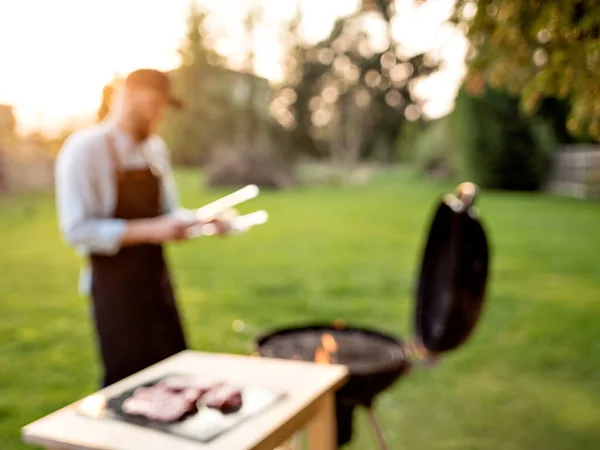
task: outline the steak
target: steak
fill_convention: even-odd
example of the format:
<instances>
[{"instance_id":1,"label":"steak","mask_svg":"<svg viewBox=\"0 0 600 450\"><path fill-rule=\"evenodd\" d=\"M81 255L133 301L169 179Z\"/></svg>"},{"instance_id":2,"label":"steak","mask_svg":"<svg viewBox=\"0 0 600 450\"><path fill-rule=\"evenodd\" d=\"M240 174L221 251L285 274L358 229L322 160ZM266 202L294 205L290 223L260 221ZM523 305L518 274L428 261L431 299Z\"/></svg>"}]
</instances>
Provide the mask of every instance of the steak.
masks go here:
<instances>
[{"instance_id":1,"label":"steak","mask_svg":"<svg viewBox=\"0 0 600 450\"><path fill-rule=\"evenodd\" d=\"M194 402L198 401L205 393L215 386L211 384L205 385L199 384L196 382L191 381L183 377L170 377L158 383L167 390L176 393L180 393Z\"/></svg>"},{"instance_id":2,"label":"steak","mask_svg":"<svg viewBox=\"0 0 600 450\"><path fill-rule=\"evenodd\" d=\"M219 385L206 393L203 398L203 401L206 406L218 410L224 414L228 414L239 411L243 405L241 392L239 389L223 385Z\"/></svg>"},{"instance_id":3,"label":"steak","mask_svg":"<svg viewBox=\"0 0 600 450\"><path fill-rule=\"evenodd\" d=\"M170 393L158 401L153 403L149 410L145 415L147 417L151 420L159 422L172 422L180 420L185 416L195 410L196 406L194 401L191 401L183 395L179 395L175 393Z\"/></svg>"},{"instance_id":4,"label":"steak","mask_svg":"<svg viewBox=\"0 0 600 450\"><path fill-rule=\"evenodd\" d=\"M182 390L178 392L170 389L163 384L159 383L151 387L141 387L136 390L133 395L123 402L122 408L127 414L143 416L151 420L161 422L173 422L179 420L189 413L195 411L198 397L196 389L192 391Z\"/></svg>"},{"instance_id":5,"label":"steak","mask_svg":"<svg viewBox=\"0 0 600 450\"><path fill-rule=\"evenodd\" d=\"M164 423L169 423L181 420L186 416L197 411L199 407L204 406L218 410L224 414L236 412L242 407L242 396L240 390L221 383L213 384L200 384L182 377L172 377L163 380L149 387L140 387L135 390L132 395L123 402L121 408L126 414L144 417L152 421Z\"/></svg>"}]
</instances>

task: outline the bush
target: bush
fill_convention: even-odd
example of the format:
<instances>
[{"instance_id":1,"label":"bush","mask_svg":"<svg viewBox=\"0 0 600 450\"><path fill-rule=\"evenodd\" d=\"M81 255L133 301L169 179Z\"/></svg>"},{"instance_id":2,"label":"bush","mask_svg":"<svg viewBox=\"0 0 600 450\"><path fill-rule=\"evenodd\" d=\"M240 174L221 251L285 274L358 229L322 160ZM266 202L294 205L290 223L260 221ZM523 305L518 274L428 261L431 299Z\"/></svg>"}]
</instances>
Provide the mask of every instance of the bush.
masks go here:
<instances>
[{"instance_id":1,"label":"bush","mask_svg":"<svg viewBox=\"0 0 600 450\"><path fill-rule=\"evenodd\" d=\"M550 173L552 161L552 155L556 145L555 133L549 122L537 116L528 116L521 112L518 99L503 92L486 87L482 95L470 95L463 85L458 94L454 113L457 130L457 137L463 156L468 177L483 188L532 191L542 188Z\"/></svg>"},{"instance_id":2,"label":"bush","mask_svg":"<svg viewBox=\"0 0 600 450\"><path fill-rule=\"evenodd\" d=\"M257 147L255 148L244 148L232 150L223 150L216 153L206 168L207 183L208 187L242 187L249 184L255 184L262 188L283 188L292 187L297 184L293 165L273 151Z\"/></svg>"},{"instance_id":3,"label":"bush","mask_svg":"<svg viewBox=\"0 0 600 450\"><path fill-rule=\"evenodd\" d=\"M446 178L456 175L459 165L456 157L457 153L455 146L455 139L453 133L451 116L447 116L431 121L427 125L419 127L419 132L412 141L411 160L415 167L421 171L437 177Z\"/></svg>"}]
</instances>

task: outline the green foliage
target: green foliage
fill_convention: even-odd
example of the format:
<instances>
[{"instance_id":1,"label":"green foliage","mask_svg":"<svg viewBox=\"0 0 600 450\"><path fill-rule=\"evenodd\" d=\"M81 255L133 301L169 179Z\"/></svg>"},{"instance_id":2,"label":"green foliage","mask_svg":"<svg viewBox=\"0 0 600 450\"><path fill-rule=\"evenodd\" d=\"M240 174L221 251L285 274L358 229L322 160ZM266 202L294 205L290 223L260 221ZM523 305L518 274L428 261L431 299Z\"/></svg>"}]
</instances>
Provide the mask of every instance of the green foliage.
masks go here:
<instances>
[{"instance_id":1,"label":"green foliage","mask_svg":"<svg viewBox=\"0 0 600 450\"><path fill-rule=\"evenodd\" d=\"M483 187L513 190L537 190L543 186L551 169L552 153L556 145L556 137L551 124L537 116L527 116L519 109L519 99L503 91L494 89L488 86L484 90L483 95L469 95L463 85L457 97L455 111L456 137L462 151L468 177Z\"/></svg>"},{"instance_id":2,"label":"green foliage","mask_svg":"<svg viewBox=\"0 0 600 450\"><path fill-rule=\"evenodd\" d=\"M457 159L460 155L456 146L456 141L452 122L453 116L449 115L430 122L422 126L412 145L412 162L418 170L438 176L446 177L450 177L457 174L460 169L460 165Z\"/></svg>"},{"instance_id":3,"label":"green foliage","mask_svg":"<svg viewBox=\"0 0 600 450\"><path fill-rule=\"evenodd\" d=\"M551 97L568 100L570 109L567 125L572 134L587 134L600 142L600 5L599 0L456 0L453 19L465 30L471 46L469 65L471 76L483 75L485 79L495 87L502 87L519 96L524 109L530 113L535 112L544 98Z\"/></svg>"},{"instance_id":4,"label":"green foliage","mask_svg":"<svg viewBox=\"0 0 600 450\"><path fill-rule=\"evenodd\" d=\"M408 122L404 124L399 128L396 140L396 148L397 160L401 162L411 162L415 155L415 144L421 133L426 130L428 123L422 119L412 122Z\"/></svg>"}]
</instances>

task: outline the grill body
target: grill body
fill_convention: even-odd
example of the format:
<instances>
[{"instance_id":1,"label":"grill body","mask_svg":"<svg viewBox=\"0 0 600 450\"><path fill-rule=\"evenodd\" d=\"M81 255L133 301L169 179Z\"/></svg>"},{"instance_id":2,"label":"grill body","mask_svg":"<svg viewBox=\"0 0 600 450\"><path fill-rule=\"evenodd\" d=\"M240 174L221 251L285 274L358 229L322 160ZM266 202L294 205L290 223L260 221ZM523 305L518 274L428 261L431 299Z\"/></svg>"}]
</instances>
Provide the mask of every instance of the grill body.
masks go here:
<instances>
[{"instance_id":1,"label":"grill body","mask_svg":"<svg viewBox=\"0 0 600 450\"><path fill-rule=\"evenodd\" d=\"M399 339L376 330L356 327L337 328L331 325L315 324L305 326L281 329L259 337L256 342L256 350L261 356L285 359L300 359L306 361L314 361L317 348L321 345L321 337L325 334L332 335L338 344L338 352L332 354L331 362L346 365L349 370L349 380L336 394L338 445L342 446L350 441L352 437L353 414L356 406L364 406L370 408L376 396L393 385L396 381L410 369L410 362L406 355L403 341Z\"/></svg>"}]
</instances>

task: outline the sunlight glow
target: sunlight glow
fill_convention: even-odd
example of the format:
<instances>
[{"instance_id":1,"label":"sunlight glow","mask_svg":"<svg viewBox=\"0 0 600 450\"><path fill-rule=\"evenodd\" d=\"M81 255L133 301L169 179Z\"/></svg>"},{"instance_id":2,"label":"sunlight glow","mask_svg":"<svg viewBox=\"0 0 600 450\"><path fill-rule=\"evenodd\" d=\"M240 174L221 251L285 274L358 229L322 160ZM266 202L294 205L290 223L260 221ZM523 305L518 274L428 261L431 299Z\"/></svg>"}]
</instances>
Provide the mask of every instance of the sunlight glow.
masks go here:
<instances>
[{"instance_id":1,"label":"sunlight glow","mask_svg":"<svg viewBox=\"0 0 600 450\"><path fill-rule=\"evenodd\" d=\"M93 119L101 100L101 89L117 74L122 75L138 67L152 67L165 70L175 68L179 63L177 48L185 34L189 0L175 0L151 2L144 0L20 0L0 3L0 104L13 104L22 131L40 130L53 134L72 122ZM426 7L415 8L410 0L397 0L401 14L394 24L394 36L403 42L408 50L421 50L440 46L440 39L452 38L444 51L449 62L448 69L421 89L427 97L432 98L427 113L435 116L443 114L451 108L455 85L462 76L462 55L465 49L464 40L449 30L438 32L439 24L447 15L453 0L431 0ZM266 6L263 25L255 33L257 73L273 80L281 78L280 60L282 49L278 36L282 21L291 18L296 11L295 2L276 0L196 0L215 13L215 26L223 28L228 36L219 44L238 67L243 59L244 32L242 25L248 8L257 1ZM355 11L359 0L302 0L302 9L306 19L303 28L306 40L314 42L327 36L336 17ZM376 41L381 40L381 32L375 23L373 29Z\"/></svg>"}]
</instances>

